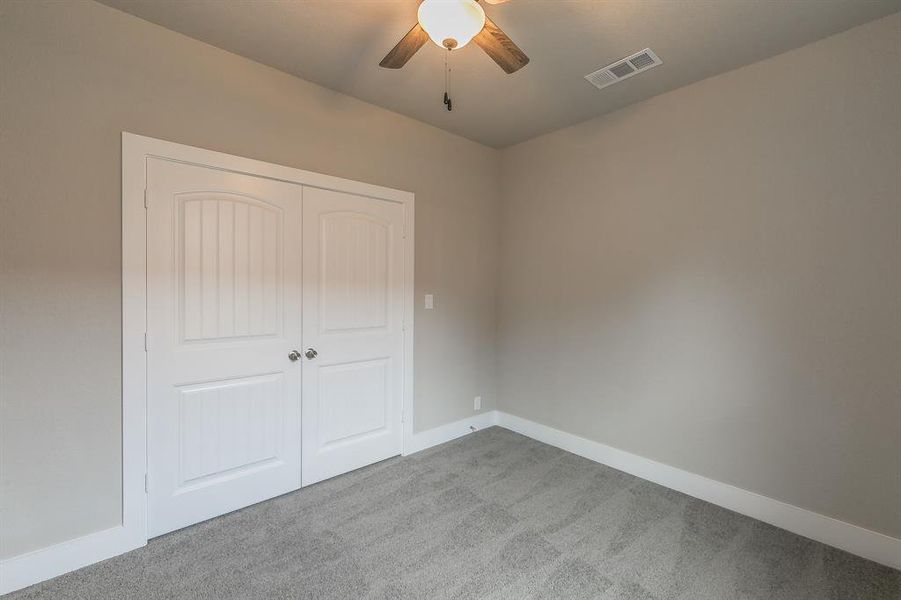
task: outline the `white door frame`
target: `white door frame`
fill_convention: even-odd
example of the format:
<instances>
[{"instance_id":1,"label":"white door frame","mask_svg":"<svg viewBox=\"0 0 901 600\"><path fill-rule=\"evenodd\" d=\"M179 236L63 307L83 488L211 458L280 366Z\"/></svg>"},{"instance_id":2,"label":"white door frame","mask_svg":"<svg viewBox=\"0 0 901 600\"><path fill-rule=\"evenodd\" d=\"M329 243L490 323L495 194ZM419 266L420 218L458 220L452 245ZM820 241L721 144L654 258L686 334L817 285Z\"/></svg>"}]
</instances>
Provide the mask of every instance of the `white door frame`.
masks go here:
<instances>
[{"instance_id":1,"label":"white door frame","mask_svg":"<svg viewBox=\"0 0 901 600\"><path fill-rule=\"evenodd\" d=\"M152 157L369 197L400 203L404 209L404 337L402 403L402 450L410 449L413 432L413 411L414 211L414 193L358 182L124 132L122 136L122 521L122 530L134 547L145 544L148 538L146 480L147 469L146 392L147 376L146 353L146 212L145 200L147 159Z\"/></svg>"}]
</instances>

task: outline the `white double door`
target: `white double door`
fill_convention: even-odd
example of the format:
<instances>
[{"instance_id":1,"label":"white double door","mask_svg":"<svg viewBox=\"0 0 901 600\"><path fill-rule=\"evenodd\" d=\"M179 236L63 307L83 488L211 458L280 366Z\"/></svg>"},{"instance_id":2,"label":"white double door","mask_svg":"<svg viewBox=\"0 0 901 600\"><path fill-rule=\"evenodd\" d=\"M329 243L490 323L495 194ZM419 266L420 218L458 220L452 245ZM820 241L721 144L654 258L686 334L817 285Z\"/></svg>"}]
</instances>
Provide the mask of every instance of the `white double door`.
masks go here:
<instances>
[{"instance_id":1,"label":"white double door","mask_svg":"<svg viewBox=\"0 0 901 600\"><path fill-rule=\"evenodd\" d=\"M156 536L401 453L402 434L403 320L403 209L399 203L152 158L147 165L147 260L148 386L147 391L149 536Z\"/></svg>"}]
</instances>

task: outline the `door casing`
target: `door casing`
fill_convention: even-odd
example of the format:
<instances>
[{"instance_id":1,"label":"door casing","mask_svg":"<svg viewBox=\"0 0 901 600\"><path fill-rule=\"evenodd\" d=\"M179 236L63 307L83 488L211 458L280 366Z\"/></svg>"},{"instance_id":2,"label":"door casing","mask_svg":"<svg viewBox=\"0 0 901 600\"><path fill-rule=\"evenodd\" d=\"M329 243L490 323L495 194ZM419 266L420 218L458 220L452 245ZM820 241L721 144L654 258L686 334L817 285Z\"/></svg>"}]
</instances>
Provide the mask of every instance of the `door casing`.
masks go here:
<instances>
[{"instance_id":1,"label":"door casing","mask_svg":"<svg viewBox=\"0 0 901 600\"><path fill-rule=\"evenodd\" d=\"M312 187L343 192L399 203L404 213L403 361L402 404L402 454L412 448L413 423L414 257L414 197L412 193L241 157L129 133L122 132L122 520L120 528L132 547L144 545L148 539L147 520L147 491L152 483L147 480L147 374L146 353L147 349L146 304L147 285L146 214L147 158L155 158L262 177Z\"/></svg>"}]
</instances>

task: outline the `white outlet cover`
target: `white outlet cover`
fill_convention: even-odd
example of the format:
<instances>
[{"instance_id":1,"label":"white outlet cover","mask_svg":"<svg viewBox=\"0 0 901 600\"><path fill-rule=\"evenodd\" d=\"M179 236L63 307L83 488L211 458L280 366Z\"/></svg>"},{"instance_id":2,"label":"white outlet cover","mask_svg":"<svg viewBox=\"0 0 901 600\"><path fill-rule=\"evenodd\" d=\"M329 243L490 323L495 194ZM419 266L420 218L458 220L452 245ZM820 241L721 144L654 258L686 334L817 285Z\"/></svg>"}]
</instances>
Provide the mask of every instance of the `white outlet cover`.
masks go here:
<instances>
[{"instance_id":1,"label":"white outlet cover","mask_svg":"<svg viewBox=\"0 0 901 600\"><path fill-rule=\"evenodd\" d=\"M481 396L476 396L474 399L474 410L477 411L481 409L481 400L482 400Z\"/></svg>"}]
</instances>

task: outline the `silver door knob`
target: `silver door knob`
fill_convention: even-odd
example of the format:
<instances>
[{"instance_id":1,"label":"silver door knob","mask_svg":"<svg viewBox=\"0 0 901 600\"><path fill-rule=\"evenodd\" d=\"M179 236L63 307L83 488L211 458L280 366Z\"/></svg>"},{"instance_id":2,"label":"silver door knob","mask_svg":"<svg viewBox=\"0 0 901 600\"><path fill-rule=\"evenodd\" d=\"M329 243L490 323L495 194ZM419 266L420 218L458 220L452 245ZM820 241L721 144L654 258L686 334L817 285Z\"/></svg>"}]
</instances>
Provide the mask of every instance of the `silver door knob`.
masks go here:
<instances>
[{"instance_id":1,"label":"silver door knob","mask_svg":"<svg viewBox=\"0 0 901 600\"><path fill-rule=\"evenodd\" d=\"M317 357L318 356L318 352L314 349L312 348L308 348L304 353L307 359L311 360Z\"/></svg>"},{"instance_id":2,"label":"silver door knob","mask_svg":"<svg viewBox=\"0 0 901 600\"><path fill-rule=\"evenodd\" d=\"M291 361L295 361L299 360L301 356L300 352L296 350L292 350L288 355L288 357Z\"/></svg>"}]
</instances>

